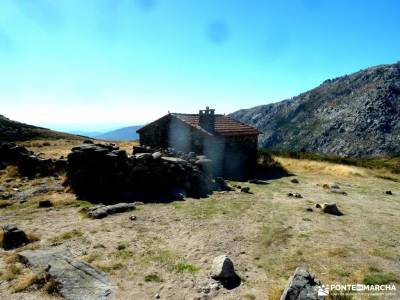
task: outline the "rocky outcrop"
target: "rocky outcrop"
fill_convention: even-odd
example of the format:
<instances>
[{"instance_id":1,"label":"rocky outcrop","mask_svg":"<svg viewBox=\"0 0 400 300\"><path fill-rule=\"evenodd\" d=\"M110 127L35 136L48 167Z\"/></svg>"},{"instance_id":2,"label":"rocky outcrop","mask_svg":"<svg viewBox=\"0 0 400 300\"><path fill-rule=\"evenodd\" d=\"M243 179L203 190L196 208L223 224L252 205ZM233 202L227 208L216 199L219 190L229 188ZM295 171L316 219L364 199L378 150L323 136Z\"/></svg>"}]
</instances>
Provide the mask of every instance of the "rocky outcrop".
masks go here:
<instances>
[{"instance_id":1,"label":"rocky outcrop","mask_svg":"<svg viewBox=\"0 0 400 300\"><path fill-rule=\"evenodd\" d=\"M33 270L37 274L48 280L53 281L55 289L64 299L71 300L79 299L92 300L102 300L111 299L112 289L111 283L105 273L82 261L73 259L69 251L61 249L55 249L51 250L29 250L18 253L19 259Z\"/></svg>"},{"instance_id":2,"label":"rocky outcrop","mask_svg":"<svg viewBox=\"0 0 400 300\"><path fill-rule=\"evenodd\" d=\"M318 294L318 289L320 289L322 285L320 281L315 277L315 275L309 272L305 268L299 267L295 270L294 275L290 278L288 284L283 293L280 299L281 300L323 300L324 298L323 296L319 297Z\"/></svg>"},{"instance_id":3,"label":"rocky outcrop","mask_svg":"<svg viewBox=\"0 0 400 300\"><path fill-rule=\"evenodd\" d=\"M100 144L84 144L73 148L68 157L68 166L67 171L68 183L79 197L98 203L109 204L120 202L131 202L135 200L144 201L162 201L168 199L182 198L186 196L198 198L208 195L214 190L226 189L226 183L220 179L216 180L208 173L195 164L196 156L187 161L184 157L172 157L168 151L163 152L157 151L150 153L137 153L129 157L126 152L111 144L106 145Z\"/></svg>"},{"instance_id":4,"label":"rocky outcrop","mask_svg":"<svg viewBox=\"0 0 400 300\"><path fill-rule=\"evenodd\" d=\"M290 99L275 103L237 111L229 116L257 128L264 133L258 138L260 146L283 151L304 151L344 157L362 157L379 156L400 153L400 89L400 62L392 65L382 65L366 69L353 74L326 81L316 88Z\"/></svg>"}]
</instances>

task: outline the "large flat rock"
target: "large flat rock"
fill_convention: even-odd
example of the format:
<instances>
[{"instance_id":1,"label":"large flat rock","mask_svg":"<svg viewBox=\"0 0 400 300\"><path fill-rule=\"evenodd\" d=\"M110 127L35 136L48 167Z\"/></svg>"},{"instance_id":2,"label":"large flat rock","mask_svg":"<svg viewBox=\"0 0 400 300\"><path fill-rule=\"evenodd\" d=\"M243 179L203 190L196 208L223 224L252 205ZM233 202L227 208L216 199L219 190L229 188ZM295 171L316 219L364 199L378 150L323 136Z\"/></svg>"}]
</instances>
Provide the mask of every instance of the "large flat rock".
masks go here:
<instances>
[{"instance_id":1,"label":"large flat rock","mask_svg":"<svg viewBox=\"0 0 400 300\"><path fill-rule=\"evenodd\" d=\"M98 219L106 217L109 215L128 211L133 210L135 209L135 205L132 203L117 203L119 204L111 205L98 205L94 207L89 208L87 213L90 218Z\"/></svg>"},{"instance_id":2,"label":"large flat rock","mask_svg":"<svg viewBox=\"0 0 400 300\"><path fill-rule=\"evenodd\" d=\"M69 251L64 249L50 250L28 250L18 253L20 260L31 268L35 273L49 276L55 282L58 293L64 298L68 300L78 300L83 299L88 300L111 299L112 291L112 285L106 274L90 265L84 262L73 259Z\"/></svg>"}]
</instances>

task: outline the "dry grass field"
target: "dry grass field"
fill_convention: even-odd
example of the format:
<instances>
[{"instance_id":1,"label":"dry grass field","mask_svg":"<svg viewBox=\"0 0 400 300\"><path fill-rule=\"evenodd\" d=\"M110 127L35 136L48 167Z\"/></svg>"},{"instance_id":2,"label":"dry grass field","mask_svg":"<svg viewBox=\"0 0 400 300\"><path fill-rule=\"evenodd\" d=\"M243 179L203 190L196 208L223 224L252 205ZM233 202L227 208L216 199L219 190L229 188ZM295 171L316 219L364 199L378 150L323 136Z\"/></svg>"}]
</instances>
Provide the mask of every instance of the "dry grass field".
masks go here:
<instances>
[{"instance_id":1,"label":"dry grass field","mask_svg":"<svg viewBox=\"0 0 400 300\"><path fill-rule=\"evenodd\" d=\"M294 175L268 181L263 184L231 183L250 187L250 195L238 191L214 193L211 197L202 199L187 199L164 204L150 204L140 205L132 212L113 215L99 220L88 219L80 213L81 208L91 206L88 202L76 200L74 194L65 192L56 192L34 195L21 204L11 201L11 205L0 208L0 224L13 223L40 239L24 247L33 249L59 247L68 247L75 256L90 263L108 273L115 287L114 299L153 299L157 292L162 299L278 299L288 279L297 266L305 265L326 284L377 283L395 283L400 289L400 186L398 182L381 178L377 171L328 163L276 157L278 161ZM15 261L14 256L15 251L0 251L0 299L57 299L56 295L49 294L43 289L35 289L35 277L26 267ZM220 290L215 295L207 294L208 276L212 258L224 253L231 257L242 280L241 285L234 290ZM23 191L41 183L61 182L62 178L40 178L29 181L18 177L14 168L10 167L0 172L0 186ZM80 141L36 141L23 143L30 149L47 157L66 156L72 146ZM339 217L322 213L314 208L312 212L305 210L316 203L335 202L345 215ZM336 182L348 195L332 194L321 185ZM38 202L44 199L51 200L55 205L51 208L38 208ZM287 197L287 192L299 192L304 198ZM121 143L121 147L131 153L132 143ZM352 299L368 299L367 296L354 295ZM299 179L298 185L290 181L294 178ZM136 220L130 220L130 215L136 215ZM390 189L394 195L384 194ZM400 299L399 293L393 299Z\"/></svg>"}]
</instances>

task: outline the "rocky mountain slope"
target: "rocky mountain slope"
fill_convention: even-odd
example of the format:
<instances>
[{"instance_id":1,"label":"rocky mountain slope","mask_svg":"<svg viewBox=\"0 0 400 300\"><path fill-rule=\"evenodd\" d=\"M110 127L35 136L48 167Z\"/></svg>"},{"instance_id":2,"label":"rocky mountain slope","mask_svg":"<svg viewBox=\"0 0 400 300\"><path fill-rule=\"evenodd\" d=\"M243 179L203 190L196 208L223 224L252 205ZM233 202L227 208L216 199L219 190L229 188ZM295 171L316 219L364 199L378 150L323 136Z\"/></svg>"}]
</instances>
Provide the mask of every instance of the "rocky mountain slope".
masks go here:
<instances>
[{"instance_id":1,"label":"rocky mountain slope","mask_svg":"<svg viewBox=\"0 0 400 300\"><path fill-rule=\"evenodd\" d=\"M138 140L139 136L136 132L136 130L144 126L140 125L138 126L131 126L122 128L108 132L101 134L95 136L95 138L104 140L115 141L127 141Z\"/></svg>"},{"instance_id":2,"label":"rocky mountain slope","mask_svg":"<svg viewBox=\"0 0 400 300\"><path fill-rule=\"evenodd\" d=\"M304 151L346 157L365 157L386 155L400 152L400 62L390 65L381 65L363 70L349 75L327 80L318 87L288 100L234 112L230 116L238 120L256 127L264 133L260 137L260 145L271 149L289 151Z\"/></svg>"},{"instance_id":3,"label":"rocky mountain slope","mask_svg":"<svg viewBox=\"0 0 400 300\"><path fill-rule=\"evenodd\" d=\"M21 141L33 139L63 139L61 138L70 139L80 139L84 138L75 135L54 131L48 129L22 123L11 120L0 114L0 141Z\"/></svg>"}]
</instances>

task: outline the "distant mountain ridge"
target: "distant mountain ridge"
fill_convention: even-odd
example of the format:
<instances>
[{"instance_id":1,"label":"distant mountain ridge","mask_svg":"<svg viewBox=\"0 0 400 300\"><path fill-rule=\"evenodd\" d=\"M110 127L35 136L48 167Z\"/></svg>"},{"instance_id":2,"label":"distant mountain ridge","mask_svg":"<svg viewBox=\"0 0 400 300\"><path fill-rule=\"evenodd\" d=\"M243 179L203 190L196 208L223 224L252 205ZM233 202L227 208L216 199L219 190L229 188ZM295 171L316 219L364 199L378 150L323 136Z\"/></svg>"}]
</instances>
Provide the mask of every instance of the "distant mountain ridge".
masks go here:
<instances>
[{"instance_id":1,"label":"distant mountain ridge","mask_svg":"<svg viewBox=\"0 0 400 300\"><path fill-rule=\"evenodd\" d=\"M256 127L263 132L259 139L260 146L276 150L293 151L304 151L346 157L365 157L382 156L396 153L400 153L400 62L393 64L376 66L348 75L324 81L320 86L291 99L247 109L243 109L230 114L232 118Z\"/></svg>"},{"instance_id":2,"label":"distant mountain ridge","mask_svg":"<svg viewBox=\"0 0 400 300\"><path fill-rule=\"evenodd\" d=\"M95 136L95 138L105 140L116 141L120 141L127 140L125 141L134 140L138 140L139 136L136 132L136 130L142 127L142 125L138 125L134 126L131 126L122 128L108 132Z\"/></svg>"},{"instance_id":3,"label":"distant mountain ridge","mask_svg":"<svg viewBox=\"0 0 400 300\"><path fill-rule=\"evenodd\" d=\"M76 135L55 131L45 128L35 126L11 120L0 114L0 141L21 141L35 139L84 139L84 137Z\"/></svg>"},{"instance_id":4,"label":"distant mountain ridge","mask_svg":"<svg viewBox=\"0 0 400 300\"><path fill-rule=\"evenodd\" d=\"M72 134L84 136L92 138L94 138L99 135L103 134L103 132L97 131L83 131L77 130L73 130L71 131L67 131L67 132Z\"/></svg>"}]
</instances>

